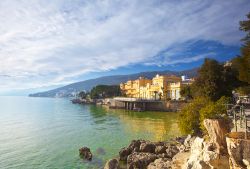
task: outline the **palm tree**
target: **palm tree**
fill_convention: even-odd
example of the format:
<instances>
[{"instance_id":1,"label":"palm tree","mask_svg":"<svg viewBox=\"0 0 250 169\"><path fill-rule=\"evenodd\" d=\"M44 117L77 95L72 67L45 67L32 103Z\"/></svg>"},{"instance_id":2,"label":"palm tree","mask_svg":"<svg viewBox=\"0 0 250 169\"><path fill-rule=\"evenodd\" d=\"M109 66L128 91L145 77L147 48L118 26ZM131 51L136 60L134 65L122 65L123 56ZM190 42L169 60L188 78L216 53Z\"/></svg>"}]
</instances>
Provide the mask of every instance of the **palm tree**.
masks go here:
<instances>
[{"instance_id":1,"label":"palm tree","mask_svg":"<svg viewBox=\"0 0 250 169\"><path fill-rule=\"evenodd\" d=\"M158 92L156 91L154 91L154 97L156 101L156 96Z\"/></svg>"},{"instance_id":2,"label":"palm tree","mask_svg":"<svg viewBox=\"0 0 250 169\"><path fill-rule=\"evenodd\" d=\"M159 96L159 100L161 100L162 94L160 91L158 94Z\"/></svg>"}]
</instances>

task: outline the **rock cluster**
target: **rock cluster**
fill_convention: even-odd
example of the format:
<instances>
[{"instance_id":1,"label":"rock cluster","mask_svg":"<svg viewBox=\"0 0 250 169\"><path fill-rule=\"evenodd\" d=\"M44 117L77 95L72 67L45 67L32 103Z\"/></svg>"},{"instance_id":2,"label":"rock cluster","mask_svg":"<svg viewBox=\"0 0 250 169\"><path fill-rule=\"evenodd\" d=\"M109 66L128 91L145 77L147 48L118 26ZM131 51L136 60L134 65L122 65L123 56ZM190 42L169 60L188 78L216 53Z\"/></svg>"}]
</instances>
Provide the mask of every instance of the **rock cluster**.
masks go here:
<instances>
[{"instance_id":1,"label":"rock cluster","mask_svg":"<svg viewBox=\"0 0 250 169\"><path fill-rule=\"evenodd\" d=\"M119 154L119 158L121 161L125 161L127 164L127 168L132 169L138 168L141 169L145 168L152 169L167 169L171 168L172 162L172 158L179 152L182 147L184 149L181 151L186 151L184 150L189 148L188 147L181 143L185 141L181 141L177 139L175 142L152 142L144 140L133 140L128 147L125 147L120 150Z\"/></svg>"},{"instance_id":2,"label":"rock cluster","mask_svg":"<svg viewBox=\"0 0 250 169\"><path fill-rule=\"evenodd\" d=\"M225 156L220 155L217 150L215 144L211 143L205 141L204 138L196 137L191 147L191 150L190 155L188 160L183 168L188 169L211 169L215 168L218 169L222 169L229 168L228 162L228 158Z\"/></svg>"},{"instance_id":3,"label":"rock cluster","mask_svg":"<svg viewBox=\"0 0 250 169\"><path fill-rule=\"evenodd\" d=\"M79 149L79 154L81 158L91 161L89 160L92 160L92 154L89 148L87 147L83 147Z\"/></svg>"},{"instance_id":4,"label":"rock cluster","mask_svg":"<svg viewBox=\"0 0 250 169\"><path fill-rule=\"evenodd\" d=\"M208 135L203 137L192 137L189 135L186 137L180 137L168 142L152 142L144 140L133 140L128 146L121 149L119 153L119 160L127 163L127 169L230 169L250 169L250 142L248 139L244 139L244 133L233 133L227 134L229 131L229 126L219 119L205 119L204 124ZM119 169L119 162L116 158L111 161L108 161L104 169Z\"/></svg>"},{"instance_id":5,"label":"rock cluster","mask_svg":"<svg viewBox=\"0 0 250 169\"><path fill-rule=\"evenodd\" d=\"M227 143L228 152L229 156L229 163L231 168L234 169L250 169L250 140L244 138L245 134L246 133L240 132L233 132L229 134L228 134L226 139ZM250 138L250 134L249 133L248 138Z\"/></svg>"},{"instance_id":6,"label":"rock cluster","mask_svg":"<svg viewBox=\"0 0 250 169\"><path fill-rule=\"evenodd\" d=\"M219 119L205 119L204 121L204 125L208 133L210 140L214 145L215 143L216 148L220 154L223 153L225 153L227 150L226 138L226 134L230 132L230 125L225 122L225 120Z\"/></svg>"},{"instance_id":7,"label":"rock cluster","mask_svg":"<svg viewBox=\"0 0 250 169\"><path fill-rule=\"evenodd\" d=\"M112 159L108 161L107 161L104 167L104 169L118 169L119 167L119 161L116 159Z\"/></svg>"}]
</instances>

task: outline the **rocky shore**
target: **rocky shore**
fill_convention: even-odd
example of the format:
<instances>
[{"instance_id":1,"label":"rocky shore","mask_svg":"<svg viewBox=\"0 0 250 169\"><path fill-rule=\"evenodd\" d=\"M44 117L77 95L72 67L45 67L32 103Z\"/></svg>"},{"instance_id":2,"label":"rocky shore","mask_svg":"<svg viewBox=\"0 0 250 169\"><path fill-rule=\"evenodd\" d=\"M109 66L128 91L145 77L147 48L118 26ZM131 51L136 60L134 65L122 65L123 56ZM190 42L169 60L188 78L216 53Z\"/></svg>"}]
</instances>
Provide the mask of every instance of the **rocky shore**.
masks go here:
<instances>
[{"instance_id":1,"label":"rocky shore","mask_svg":"<svg viewBox=\"0 0 250 169\"><path fill-rule=\"evenodd\" d=\"M207 130L207 135L200 137L193 137L189 135L185 137L179 137L166 142L153 142L145 140L133 140L128 146L121 149L119 153L119 158L115 158L108 161L103 169L121 169L125 168L132 169L230 169L250 169L250 141L246 140L241 146L241 141L236 141L232 142L227 136L230 131L230 126L225 125L223 121L208 119L203 122ZM121 165L125 163L125 166Z\"/></svg>"},{"instance_id":2,"label":"rocky shore","mask_svg":"<svg viewBox=\"0 0 250 169\"><path fill-rule=\"evenodd\" d=\"M189 135L184 137L180 137L164 142L153 142L146 140L132 140L130 144L126 147L123 147L117 154L118 158L111 159L106 162L104 169L177 169L250 169L250 134L245 139L245 133L237 132L231 132L231 126L219 119L206 119L204 122L204 126L208 132L202 137ZM80 156L84 159L89 160L93 158L89 148L83 146L79 151Z\"/></svg>"}]
</instances>

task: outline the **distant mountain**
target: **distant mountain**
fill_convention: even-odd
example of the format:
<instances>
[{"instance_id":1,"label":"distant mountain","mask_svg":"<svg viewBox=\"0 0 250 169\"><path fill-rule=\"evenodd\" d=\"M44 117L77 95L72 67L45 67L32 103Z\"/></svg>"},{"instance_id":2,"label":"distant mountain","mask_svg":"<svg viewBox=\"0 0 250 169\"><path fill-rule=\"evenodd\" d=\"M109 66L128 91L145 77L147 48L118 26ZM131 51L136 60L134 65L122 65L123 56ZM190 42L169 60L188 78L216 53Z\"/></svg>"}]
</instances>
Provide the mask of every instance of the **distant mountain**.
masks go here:
<instances>
[{"instance_id":1,"label":"distant mountain","mask_svg":"<svg viewBox=\"0 0 250 169\"><path fill-rule=\"evenodd\" d=\"M94 86L101 84L106 85L117 85L123 82L125 82L129 80L134 80L140 77L141 76L151 79L157 74L164 75L174 75L178 76L185 75L191 78L196 76L198 68L193 69L181 71L168 71L170 70L160 71L142 72L134 74L126 75L121 75L105 76L93 79L91 79L83 81L70 84L62 87L47 91L28 95L34 97L67 97L72 96L76 93L83 90L87 91L91 90Z\"/></svg>"}]
</instances>

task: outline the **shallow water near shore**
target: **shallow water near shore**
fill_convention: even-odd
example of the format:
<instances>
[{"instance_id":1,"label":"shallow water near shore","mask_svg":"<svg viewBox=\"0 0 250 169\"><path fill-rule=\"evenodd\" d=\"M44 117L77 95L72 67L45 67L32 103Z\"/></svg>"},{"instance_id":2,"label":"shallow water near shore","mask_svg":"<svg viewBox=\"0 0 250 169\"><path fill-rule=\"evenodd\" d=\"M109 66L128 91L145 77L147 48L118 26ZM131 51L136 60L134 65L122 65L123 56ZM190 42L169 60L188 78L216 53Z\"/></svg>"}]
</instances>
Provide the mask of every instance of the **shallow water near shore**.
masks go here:
<instances>
[{"instance_id":1,"label":"shallow water near shore","mask_svg":"<svg viewBox=\"0 0 250 169\"><path fill-rule=\"evenodd\" d=\"M17 168L22 169L37 168L41 169L46 168L102 168L107 159L117 156L120 148L128 145L132 139L147 139L153 141L163 141L173 137L180 136L177 123L177 113L165 112L134 112L122 110L109 110L100 106L88 105L74 105L67 99L41 98L19 97L0 97L0 168ZM87 162L80 159L78 149L83 146L88 146L91 150L94 156L92 162Z\"/></svg>"}]
</instances>

